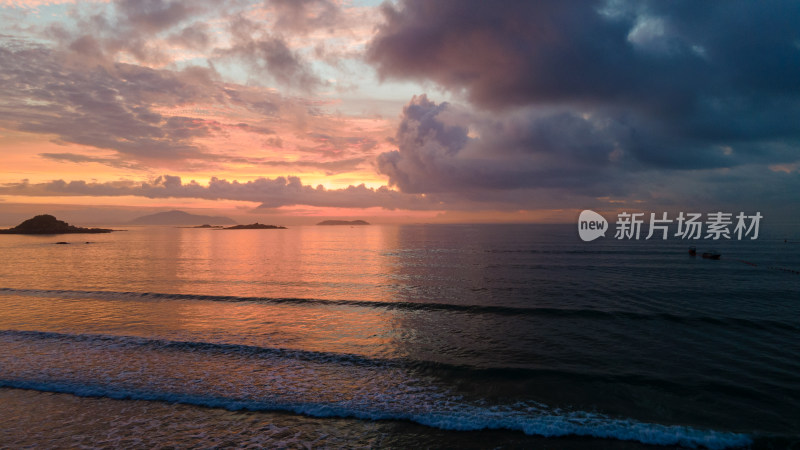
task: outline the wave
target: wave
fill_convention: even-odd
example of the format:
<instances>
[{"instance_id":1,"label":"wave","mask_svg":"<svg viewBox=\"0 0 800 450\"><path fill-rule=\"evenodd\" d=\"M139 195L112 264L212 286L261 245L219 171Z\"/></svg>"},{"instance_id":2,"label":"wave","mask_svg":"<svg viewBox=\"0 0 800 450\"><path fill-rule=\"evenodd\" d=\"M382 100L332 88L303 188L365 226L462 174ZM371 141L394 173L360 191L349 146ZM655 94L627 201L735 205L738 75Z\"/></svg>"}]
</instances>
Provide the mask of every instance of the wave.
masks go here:
<instances>
[{"instance_id":1,"label":"wave","mask_svg":"<svg viewBox=\"0 0 800 450\"><path fill-rule=\"evenodd\" d=\"M470 305L430 302L396 302L361 300L348 300L278 297L254 297L141 292L78 290L63 290L0 288L0 294L41 297L84 298L115 300L186 300L232 302L246 302L272 304L290 304L320 306L348 306L394 310L429 311L446 311L470 314L492 314L508 316L529 316L576 318L607 320L637 320L664 321L688 325L734 327L749 329L768 330L778 329L790 331L800 331L800 326L794 322L785 322L774 320L718 316L691 316L661 312L645 313L639 312L590 309L538 307L533 308L489 305Z\"/></svg>"},{"instance_id":2,"label":"wave","mask_svg":"<svg viewBox=\"0 0 800 450\"><path fill-rule=\"evenodd\" d=\"M179 341L131 336L126 336L102 334L74 334L54 332L19 330L0 330L0 337L18 338L44 341L51 340L74 343L86 343L94 345L106 345L116 348L142 348L152 351L180 351L196 353L219 354L230 354L242 356L285 358L324 363L334 363L342 365L356 365L370 367L407 367L411 365L407 363L403 359L379 358L373 358L352 354L290 349L258 346L243 344L221 343L190 341Z\"/></svg>"},{"instance_id":3,"label":"wave","mask_svg":"<svg viewBox=\"0 0 800 450\"><path fill-rule=\"evenodd\" d=\"M758 397L759 393L750 389L721 381L703 381L694 386L685 381L677 382L658 377L629 373L614 373L575 371L560 369L520 367L488 367L402 358L388 358L372 357L354 354L269 347L242 344L171 340L140 337L100 334L75 334L52 332L20 330L0 330L0 338L66 342L71 344L84 343L95 346L104 346L115 349L142 349L146 351L157 351L199 353L206 357L216 355L233 355L244 358L265 358L286 359L338 366L363 367L371 369L398 369L412 372L417 375L425 375L445 379L470 379L480 383L484 380L512 380L516 381L547 378L575 382L598 382L655 387L670 392L681 392L694 389L706 392L719 392L734 393L741 397Z\"/></svg>"},{"instance_id":4,"label":"wave","mask_svg":"<svg viewBox=\"0 0 800 450\"><path fill-rule=\"evenodd\" d=\"M532 415L528 412L489 407L461 407L423 412L409 412L382 410L379 403L374 407L361 407L343 402L294 402L268 401L122 388L89 384L0 379L0 387L70 394L85 397L101 397L122 400L154 401L224 409L234 411L282 411L322 418L352 418L364 420L403 420L442 430L471 431L493 429L520 431L526 434L547 437L579 436L631 441L654 445L678 445L691 448L719 449L748 446L754 442L750 435L739 433L701 429L685 426L648 423L627 419L612 418L598 413L554 411Z\"/></svg>"}]
</instances>

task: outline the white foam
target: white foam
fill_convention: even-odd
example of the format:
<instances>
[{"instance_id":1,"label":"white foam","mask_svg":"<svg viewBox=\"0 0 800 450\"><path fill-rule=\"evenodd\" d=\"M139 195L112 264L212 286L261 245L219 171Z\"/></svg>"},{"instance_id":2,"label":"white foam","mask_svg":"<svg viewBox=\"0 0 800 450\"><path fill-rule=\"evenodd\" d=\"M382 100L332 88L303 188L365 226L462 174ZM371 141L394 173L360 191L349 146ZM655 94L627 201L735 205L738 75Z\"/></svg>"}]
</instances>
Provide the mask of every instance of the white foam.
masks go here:
<instances>
[{"instance_id":1,"label":"white foam","mask_svg":"<svg viewBox=\"0 0 800 450\"><path fill-rule=\"evenodd\" d=\"M505 407L480 407L446 400L428 404L425 411L403 411L390 404L384 409L375 407L382 404L380 400L370 405L345 401L332 403L294 402L270 402L214 397L181 393L155 392L58 382L43 382L19 380L0 380L0 387L18 388L49 392L68 393L81 396L168 402L231 410L270 411L286 411L316 417L354 418L368 420L407 420L423 425L446 430L471 431L489 429L502 429L520 431L526 434L546 437L581 436L631 441L656 445L679 445L683 447L717 449L748 446L754 441L746 434L700 429L686 426L666 425L640 422L630 419L614 419L601 414L581 412L548 411L535 406L522 410Z\"/></svg>"},{"instance_id":2,"label":"white foam","mask_svg":"<svg viewBox=\"0 0 800 450\"><path fill-rule=\"evenodd\" d=\"M675 445L716 449L749 445L752 441L748 435L686 426L648 423L596 413L558 410L539 403L490 404L478 399L466 400L441 379L423 376L400 365L372 363L365 359L358 364L348 364L350 357L311 353L300 355L267 349L195 342L178 342L119 336L85 335L6 330L0 332L4 352L0 352L0 386L91 396L179 403L232 410L285 411L317 417L348 417L370 420L407 420L431 427L448 430L506 429L544 437L581 436L642 442L646 444ZM197 352L210 346L214 352Z\"/></svg>"}]
</instances>

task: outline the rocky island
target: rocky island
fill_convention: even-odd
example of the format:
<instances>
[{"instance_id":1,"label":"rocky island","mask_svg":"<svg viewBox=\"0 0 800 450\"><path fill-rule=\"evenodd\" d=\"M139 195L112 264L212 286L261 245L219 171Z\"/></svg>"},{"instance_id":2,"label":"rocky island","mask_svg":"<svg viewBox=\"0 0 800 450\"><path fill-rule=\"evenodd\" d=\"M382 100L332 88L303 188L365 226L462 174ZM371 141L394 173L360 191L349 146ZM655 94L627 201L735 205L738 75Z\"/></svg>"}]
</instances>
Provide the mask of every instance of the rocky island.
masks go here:
<instances>
[{"instance_id":1,"label":"rocky island","mask_svg":"<svg viewBox=\"0 0 800 450\"><path fill-rule=\"evenodd\" d=\"M369 223L363 220L355 220L351 221L341 220L326 220L321 222L316 225L369 225Z\"/></svg>"},{"instance_id":2,"label":"rocky island","mask_svg":"<svg viewBox=\"0 0 800 450\"><path fill-rule=\"evenodd\" d=\"M201 225L184 227L178 227L181 228L191 228L210 229L219 229L224 228L224 227L220 225L216 225L205 224Z\"/></svg>"},{"instance_id":3,"label":"rocky island","mask_svg":"<svg viewBox=\"0 0 800 450\"><path fill-rule=\"evenodd\" d=\"M72 226L65 222L57 219L54 216L45 214L36 216L23 222L14 228L0 230L0 234L66 234L89 233L108 233L116 230L97 228L85 228Z\"/></svg>"},{"instance_id":4,"label":"rocky island","mask_svg":"<svg viewBox=\"0 0 800 450\"><path fill-rule=\"evenodd\" d=\"M225 230L230 230L253 229L286 229L286 227L273 225L260 224L256 222L257 223L245 225L239 225L228 227L222 228Z\"/></svg>"}]
</instances>

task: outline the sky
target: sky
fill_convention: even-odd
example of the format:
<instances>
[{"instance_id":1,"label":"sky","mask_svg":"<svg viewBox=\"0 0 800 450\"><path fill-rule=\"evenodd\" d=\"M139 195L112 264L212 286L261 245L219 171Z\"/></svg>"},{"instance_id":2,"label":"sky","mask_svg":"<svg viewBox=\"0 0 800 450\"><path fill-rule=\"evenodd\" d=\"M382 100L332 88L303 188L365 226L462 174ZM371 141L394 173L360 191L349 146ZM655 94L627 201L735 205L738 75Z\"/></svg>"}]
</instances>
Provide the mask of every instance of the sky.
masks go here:
<instances>
[{"instance_id":1,"label":"sky","mask_svg":"<svg viewBox=\"0 0 800 450\"><path fill-rule=\"evenodd\" d=\"M766 220L800 224L800 1L546 1L402 0L385 2L334 0L138 0L90 1L0 0L0 223L15 224L33 214L52 213L78 223L125 221L146 213L171 209L226 215L242 222L313 223L322 218L358 218L381 222L573 222L583 208L612 214L622 211L762 212Z\"/></svg>"}]
</instances>

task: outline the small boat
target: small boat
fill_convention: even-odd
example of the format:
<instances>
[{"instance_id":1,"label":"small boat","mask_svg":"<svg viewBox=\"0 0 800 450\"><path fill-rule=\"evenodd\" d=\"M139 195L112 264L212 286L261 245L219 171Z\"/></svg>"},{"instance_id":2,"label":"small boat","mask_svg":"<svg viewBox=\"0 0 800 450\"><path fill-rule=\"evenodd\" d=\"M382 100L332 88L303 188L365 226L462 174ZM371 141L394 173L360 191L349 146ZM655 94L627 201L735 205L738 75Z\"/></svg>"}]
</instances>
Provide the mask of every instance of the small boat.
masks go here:
<instances>
[{"instance_id":1,"label":"small boat","mask_svg":"<svg viewBox=\"0 0 800 450\"><path fill-rule=\"evenodd\" d=\"M694 246L690 246L688 251L690 256L696 256L696 247Z\"/></svg>"},{"instance_id":2,"label":"small boat","mask_svg":"<svg viewBox=\"0 0 800 450\"><path fill-rule=\"evenodd\" d=\"M712 250L708 252L704 252L702 255L702 258L706 259L719 260L721 256L721 254L716 251Z\"/></svg>"}]
</instances>

